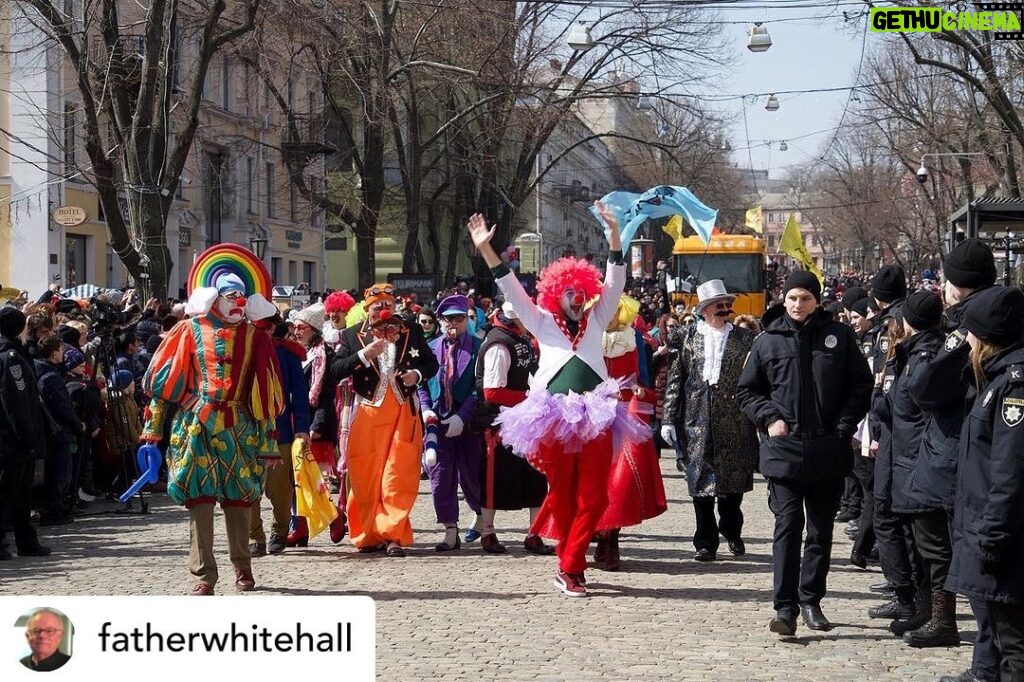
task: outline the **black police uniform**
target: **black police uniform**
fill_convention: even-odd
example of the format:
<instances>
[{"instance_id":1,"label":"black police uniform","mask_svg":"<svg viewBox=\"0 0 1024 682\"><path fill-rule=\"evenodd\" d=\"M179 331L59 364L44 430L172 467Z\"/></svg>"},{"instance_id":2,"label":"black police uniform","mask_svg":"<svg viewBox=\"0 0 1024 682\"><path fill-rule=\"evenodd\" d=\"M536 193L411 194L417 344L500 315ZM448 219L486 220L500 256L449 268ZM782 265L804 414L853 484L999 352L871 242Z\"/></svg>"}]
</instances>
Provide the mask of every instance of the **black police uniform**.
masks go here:
<instances>
[{"instance_id":1,"label":"black police uniform","mask_svg":"<svg viewBox=\"0 0 1024 682\"><path fill-rule=\"evenodd\" d=\"M798 604L818 605L825 593L831 551L833 526L844 477L851 470L851 439L868 408L872 384L871 375L852 328L833 320L828 312L819 308L800 326L787 315L775 320L755 341L739 381L737 395L743 412L763 431L780 418L788 425L790 435L770 438L765 435L760 445L760 471L769 481L769 505L776 517L773 545L774 565L774 602L776 610L795 618ZM806 506L807 540L801 564L801 546Z\"/></svg>"},{"instance_id":2,"label":"black police uniform","mask_svg":"<svg viewBox=\"0 0 1024 682\"><path fill-rule=\"evenodd\" d=\"M931 417L926 428L910 483L911 492L924 502L940 505L946 515L925 515L915 519L915 539L926 534L930 539L918 543L917 548L928 567L945 559L947 574L953 551L952 517L956 487L961 431L976 396L973 380L970 375L969 352L966 329L962 329L962 318L967 306L985 287L971 292L961 301L945 310L943 327L947 335L942 348L907 385L920 408L930 413ZM982 680L997 680L999 673L999 658L985 601L968 596L977 625L970 672Z\"/></svg>"},{"instance_id":3,"label":"black police uniform","mask_svg":"<svg viewBox=\"0 0 1024 682\"><path fill-rule=\"evenodd\" d=\"M44 458L46 451L46 432L39 393L31 363L24 354L24 347L19 340L0 336L0 438L0 557L5 556L4 535L9 523L13 527L18 554L34 554L40 549L37 533L30 523L32 489L36 460Z\"/></svg>"},{"instance_id":4,"label":"black police uniform","mask_svg":"<svg viewBox=\"0 0 1024 682\"><path fill-rule=\"evenodd\" d=\"M1024 343L1019 342L987 360L983 368L987 383L978 394L961 432L953 530L954 548L947 584L948 588L986 603L1001 657L1001 671L1003 680L1024 680L1024 570L1024 469Z\"/></svg>"}]
</instances>

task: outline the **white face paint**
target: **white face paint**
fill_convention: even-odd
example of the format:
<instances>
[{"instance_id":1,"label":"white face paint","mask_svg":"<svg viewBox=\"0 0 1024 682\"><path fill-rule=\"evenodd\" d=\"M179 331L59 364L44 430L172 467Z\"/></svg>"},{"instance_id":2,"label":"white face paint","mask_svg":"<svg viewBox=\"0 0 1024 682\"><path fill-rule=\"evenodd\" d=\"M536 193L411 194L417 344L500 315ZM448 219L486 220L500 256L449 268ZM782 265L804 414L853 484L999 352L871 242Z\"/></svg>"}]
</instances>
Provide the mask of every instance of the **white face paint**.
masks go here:
<instances>
[{"instance_id":1,"label":"white face paint","mask_svg":"<svg viewBox=\"0 0 1024 682\"><path fill-rule=\"evenodd\" d=\"M245 308L246 298L239 292L229 292L228 294L219 296L216 300L215 305L217 312L223 319L229 323L234 324L241 322L245 314Z\"/></svg>"},{"instance_id":2,"label":"white face paint","mask_svg":"<svg viewBox=\"0 0 1024 682\"><path fill-rule=\"evenodd\" d=\"M585 301L583 292L577 292L574 288L570 287L564 291L560 300L561 307L563 314L567 320L580 321L583 315L584 310L583 308Z\"/></svg>"}]
</instances>

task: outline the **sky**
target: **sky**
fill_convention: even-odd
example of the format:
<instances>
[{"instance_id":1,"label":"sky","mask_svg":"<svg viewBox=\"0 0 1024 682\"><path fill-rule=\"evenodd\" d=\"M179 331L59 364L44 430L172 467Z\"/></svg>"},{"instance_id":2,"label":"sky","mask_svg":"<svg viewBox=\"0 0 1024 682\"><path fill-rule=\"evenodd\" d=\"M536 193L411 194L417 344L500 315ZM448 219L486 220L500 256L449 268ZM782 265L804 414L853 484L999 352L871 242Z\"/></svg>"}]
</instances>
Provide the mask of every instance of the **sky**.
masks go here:
<instances>
[{"instance_id":1,"label":"sky","mask_svg":"<svg viewBox=\"0 0 1024 682\"><path fill-rule=\"evenodd\" d=\"M814 7L799 9L781 9L778 4L787 0L764 2L764 9L719 10L719 16L726 21L751 22L725 25L725 39L735 46L735 63L721 83L721 94L765 93L826 88L845 88L855 84L863 46L870 52L874 35L864 35L865 17L844 23L841 12L858 13L862 9L844 2L838 8ZM765 110L765 94L754 101L735 99L709 104L732 117L731 134L734 160L740 168L768 169L770 178L783 177L786 167L818 159L825 144L829 144L848 100L849 90L832 92L778 95L779 109L773 113ZM748 32L753 21L761 21L769 30L773 43L766 52L751 53L746 47ZM826 5L828 0L809 0L809 4ZM789 149L784 152L779 149L784 139ZM743 118L744 106L746 110L746 131ZM833 18L822 18L831 12ZM746 149L748 138L752 148Z\"/></svg>"}]
</instances>

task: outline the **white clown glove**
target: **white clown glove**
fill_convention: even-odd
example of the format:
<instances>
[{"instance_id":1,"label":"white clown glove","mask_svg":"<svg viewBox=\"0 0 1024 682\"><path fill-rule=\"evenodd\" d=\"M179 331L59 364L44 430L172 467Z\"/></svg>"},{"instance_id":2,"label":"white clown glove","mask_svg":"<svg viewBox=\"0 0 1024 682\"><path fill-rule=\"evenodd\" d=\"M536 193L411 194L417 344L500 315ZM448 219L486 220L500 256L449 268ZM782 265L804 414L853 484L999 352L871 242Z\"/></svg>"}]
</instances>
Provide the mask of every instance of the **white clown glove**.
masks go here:
<instances>
[{"instance_id":1,"label":"white clown glove","mask_svg":"<svg viewBox=\"0 0 1024 682\"><path fill-rule=\"evenodd\" d=\"M660 431L661 438L670 446L675 446L677 439L675 426L670 424L662 424Z\"/></svg>"},{"instance_id":2,"label":"white clown glove","mask_svg":"<svg viewBox=\"0 0 1024 682\"><path fill-rule=\"evenodd\" d=\"M463 432L464 426L464 422L459 415L455 414L441 421L441 423L447 426L446 434L445 435L450 438L458 437Z\"/></svg>"},{"instance_id":3,"label":"white clown glove","mask_svg":"<svg viewBox=\"0 0 1024 682\"><path fill-rule=\"evenodd\" d=\"M436 413L428 409L424 409L422 412L422 420L424 425L428 426L431 424L438 424L438 418Z\"/></svg>"},{"instance_id":4,"label":"white clown glove","mask_svg":"<svg viewBox=\"0 0 1024 682\"><path fill-rule=\"evenodd\" d=\"M439 429L437 415L432 411L426 409L423 413L423 420L425 425L424 432L424 466L429 469L435 466L437 461L437 441Z\"/></svg>"}]
</instances>

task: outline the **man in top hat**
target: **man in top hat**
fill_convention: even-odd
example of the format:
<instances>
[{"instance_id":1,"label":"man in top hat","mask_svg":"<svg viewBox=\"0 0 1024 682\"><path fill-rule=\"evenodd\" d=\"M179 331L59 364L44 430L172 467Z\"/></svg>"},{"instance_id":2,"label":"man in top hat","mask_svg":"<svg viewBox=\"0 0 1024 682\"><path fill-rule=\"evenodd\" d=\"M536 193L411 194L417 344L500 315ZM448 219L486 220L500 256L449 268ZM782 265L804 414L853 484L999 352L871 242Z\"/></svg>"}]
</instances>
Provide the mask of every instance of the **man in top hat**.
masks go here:
<instances>
[{"instance_id":1,"label":"man in top hat","mask_svg":"<svg viewBox=\"0 0 1024 682\"><path fill-rule=\"evenodd\" d=\"M720 534L725 537L733 555L741 556L746 552L742 537L743 517L741 507L743 495L753 489L753 473L757 464L757 441L753 423L741 412L736 396L736 388L746 358L751 349L755 333L730 324L735 296L727 292L723 282L715 278L697 288L698 303L695 310L701 321L668 338L670 346L679 349L678 360L672 363L667 380L662 436L670 445L679 440L683 457L679 463L686 476L696 518L696 528L693 539L697 561L715 561ZM718 519L714 516L717 498Z\"/></svg>"},{"instance_id":2,"label":"man in top hat","mask_svg":"<svg viewBox=\"0 0 1024 682\"><path fill-rule=\"evenodd\" d=\"M347 450L349 495L347 507L350 539L360 551L385 550L388 556L402 557L413 539L409 515L418 494L423 434L417 388L424 380L436 375L439 365L418 324L395 315L395 290L391 284L375 284L364 291L363 306L366 318L344 330L330 370L338 381L351 378L356 397Z\"/></svg>"},{"instance_id":3,"label":"man in top hat","mask_svg":"<svg viewBox=\"0 0 1024 682\"><path fill-rule=\"evenodd\" d=\"M190 319L174 326L158 349L143 380L145 392L152 397L141 439L154 444L161 440L170 404L179 406L173 417L167 455L169 496L190 511L190 571L198 580L190 594L197 596L212 595L219 575L213 551L214 504L219 502L223 510L231 561L235 569L235 588L241 592L255 589L249 544L250 506L261 498L264 486L264 457L277 457L276 418L283 408L283 394L276 352L270 337L246 321L247 290L238 275L224 274L216 278L213 287L197 287L187 303Z\"/></svg>"},{"instance_id":4,"label":"man in top hat","mask_svg":"<svg viewBox=\"0 0 1024 682\"><path fill-rule=\"evenodd\" d=\"M480 532L480 485L481 437L473 428L477 399L475 380L475 364L482 340L468 332L470 299L460 293L443 298L436 311L442 326L442 335L431 342L430 346L439 366L437 374L429 379L427 387L419 389L424 421L439 419L440 431L436 447L436 461L427 463L437 521L445 527L445 539L434 548L442 552L458 549L461 543L458 533L459 514L457 488L461 487L466 503L477 515L475 530Z\"/></svg>"},{"instance_id":5,"label":"man in top hat","mask_svg":"<svg viewBox=\"0 0 1024 682\"><path fill-rule=\"evenodd\" d=\"M852 465L851 439L868 409L873 381L852 329L820 308L821 284L814 274L801 270L792 272L783 285L783 315L773 320L754 341L736 389L741 409L761 430L760 471L768 481L769 506L776 517L773 546L775 616L769 630L783 636L795 635L798 608L807 627L816 630L832 629L819 606L825 594L831 553L833 526L845 476ZM803 538L806 518L806 543Z\"/></svg>"}]
</instances>

